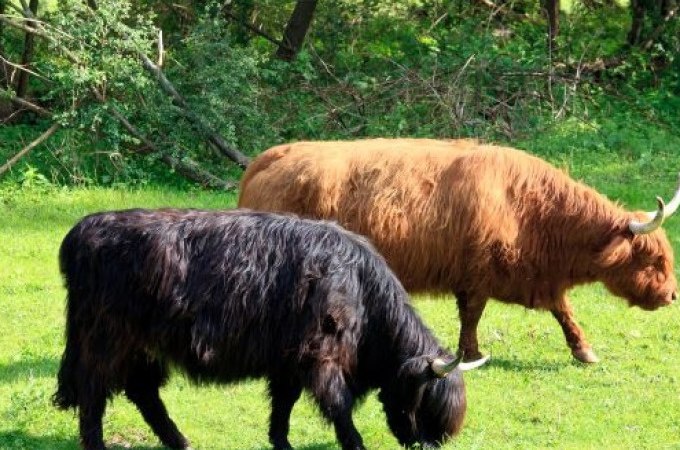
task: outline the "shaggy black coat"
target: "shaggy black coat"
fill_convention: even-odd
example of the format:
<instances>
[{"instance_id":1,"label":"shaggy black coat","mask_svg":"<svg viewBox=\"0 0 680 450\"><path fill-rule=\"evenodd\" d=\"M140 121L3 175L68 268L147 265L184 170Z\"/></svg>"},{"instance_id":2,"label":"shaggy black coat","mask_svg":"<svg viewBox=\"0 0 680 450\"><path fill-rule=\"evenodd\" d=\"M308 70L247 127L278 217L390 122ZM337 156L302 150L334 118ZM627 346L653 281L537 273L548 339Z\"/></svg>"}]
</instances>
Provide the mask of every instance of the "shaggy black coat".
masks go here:
<instances>
[{"instance_id":1,"label":"shaggy black coat","mask_svg":"<svg viewBox=\"0 0 680 450\"><path fill-rule=\"evenodd\" d=\"M363 449L362 439L352 422L352 404L371 389L378 389L391 430L403 445L419 443L437 445L460 430L466 408L465 387L458 368L442 378L436 377L429 365L434 357L452 358L413 312L404 288L374 249L361 238L332 223L303 220L292 217L245 211L214 212L193 210L130 210L95 214L82 219L66 236L60 249L60 263L68 293L65 353L62 359L54 402L59 408L79 408L81 443L86 450L103 449L102 420L107 398L121 391L136 405L161 442L170 448L186 448L189 444L168 415L158 389L167 380L169 364L178 367L194 380L224 383L251 377L267 377L272 406L269 435L275 449L291 448L287 438L291 410L303 388L308 389L335 430L343 449Z\"/></svg>"}]
</instances>

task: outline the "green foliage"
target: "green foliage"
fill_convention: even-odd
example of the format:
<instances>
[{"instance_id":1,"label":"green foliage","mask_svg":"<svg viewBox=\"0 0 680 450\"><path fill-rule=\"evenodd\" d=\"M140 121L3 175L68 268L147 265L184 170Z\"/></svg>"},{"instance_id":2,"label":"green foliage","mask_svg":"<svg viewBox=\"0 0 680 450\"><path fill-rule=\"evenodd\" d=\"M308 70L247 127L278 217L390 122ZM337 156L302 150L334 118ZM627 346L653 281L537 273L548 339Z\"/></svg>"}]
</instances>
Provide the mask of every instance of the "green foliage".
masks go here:
<instances>
[{"instance_id":1,"label":"green foliage","mask_svg":"<svg viewBox=\"0 0 680 450\"><path fill-rule=\"evenodd\" d=\"M677 99L680 92L680 21L672 19L649 52L624 47L631 11L615 2L575 2L561 15L557 54L547 55L545 25L539 3L526 1L505 2L504 10L494 14L473 2L356 0L320 3L303 52L290 64L272 58L276 46L221 15L222 2L101 0L95 13L82 0L61 0L41 13L55 42L39 46L39 57L33 67L43 78L33 78L36 101L49 106L67 129L26 162L55 184L186 184L110 114L114 107L163 152L181 161L193 161L221 178L237 179L241 171L207 144L205 137L141 66L138 51L156 60L158 29L163 28L165 45L164 72L192 109L231 145L252 156L273 144L299 139L345 139L378 136L469 137L514 143L535 139L552 129L569 128L570 123L592 123L610 119L612 109L630 114L616 114L613 120L632 121L663 133L680 128ZM240 0L226 6L242 21L253 22L277 38L289 17L294 2ZM22 33L5 32L1 38L15 41L14 50L20 49ZM660 20L653 7L644 26L647 33ZM19 148L0 145L0 155L9 157ZM0 141L12 138L14 125L0 131ZM94 100L92 87L106 95L105 105Z\"/></svg>"},{"instance_id":2,"label":"green foliage","mask_svg":"<svg viewBox=\"0 0 680 450\"><path fill-rule=\"evenodd\" d=\"M164 93L159 90L157 83L142 67L138 52L152 56L156 51L157 30L153 24L154 14L139 14L129 1L99 0L97 12L90 10L85 2L78 0L64 0L44 18L50 23L51 44L46 55L36 65L36 70L51 81L42 94L42 101L58 106L55 118L70 130L59 135L64 138L59 149L43 160L42 170L52 172L52 178L59 182L109 185L119 183L169 182L182 184L167 168L158 163L159 154L147 153L139 139L132 136L110 112L114 108L166 153L180 160L192 158L225 178L238 176L238 172L204 143L202 135ZM269 121L258 105L258 55L247 49L232 46L225 20L216 20L211 8L207 7L197 18L189 33L176 45L166 50L164 71L195 113L203 118L232 145L249 153L262 148L273 139L270 129L262 125ZM106 99L105 103L94 101L92 89L98 90Z\"/></svg>"},{"instance_id":3,"label":"green foliage","mask_svg":"<svg viewBox=\"0 0 680 450\"><path fill-rule=\"evenodd\" d=\"M266 126L268 119L258 104L260 74L258 68L260 55L247 48L234 46L224 20L217 20L213 17L205 16L199 18L189 35L168 54L167 76L184 96L193 111L208 119L210 123L228 142L246 153L252 153L262 149L264 145L273 139L271 129ZM212 161L216 165L223 164L224 160L211 157L211 150L196 144L196 133L186 121L179 110L168 99L167 95L157 90L153 90L147 94L146 101L156 107L138 111L143 116L140 120L154 139L165 140L183 148L187 154Z\"/></svg>"}]
</instances>

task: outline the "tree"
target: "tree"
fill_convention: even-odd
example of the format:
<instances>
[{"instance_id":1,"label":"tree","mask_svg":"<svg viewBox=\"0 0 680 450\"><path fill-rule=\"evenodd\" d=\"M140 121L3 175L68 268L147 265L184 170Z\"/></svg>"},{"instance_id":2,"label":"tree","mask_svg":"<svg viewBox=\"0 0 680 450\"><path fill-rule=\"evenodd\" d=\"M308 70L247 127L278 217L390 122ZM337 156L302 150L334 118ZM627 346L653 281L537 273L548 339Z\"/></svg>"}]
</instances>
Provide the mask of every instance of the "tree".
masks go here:
<instances>
[{"instance_id":1,"label":"tree","mask_svg":"<svg viewBox=\"0 0 680 450\"><path fill-rule=\"evenodd\" d=\"M315 9L317 4L317 0L298 0L285 30L282 43L286 45L280 45L276 53L277 57L284 60L289 61L293 60L301 48L305 37L311 23Z\"/></svg>"},{"instance_id":2,"label":"tree","mask_svg":"<svg viewBox=\"0 0 680 450\"><path fill-rule=\"evenodd\" d=\"M560 0L545 0L545 7L548 19L548 49L551 56L556 52L556 40L559 33L559 20Z\"/></svg>"},{"instance_id":3,"label":"tree","mask_svg":"<svg viewBox=\"0 0 680 450\"><path fill-rule=\"evenodd\" d=\"M3 41L4 35L4 24L0 21L0 58L2 58L0 61L0 86L4 87L5 83L9 79L8 74L8 67L5 61ZM0 15L5 14L7 6L7 0L0 0Z\"/></svg>"},{"instance_id":4,"label":"tree","mask_svg":"<svg viewBox=\"0 0 680 450\"><path fill-rule=\"evenodd\" d=\"M25 35L23 52L21 60L21 66L27 70L32 62L35 49L35 37L33 33L27 31ZM16 84L16 95L21 98L26 97L28 86L29 72L26 70L21 70L18 76ZM26 15L30 17L36 17L39 5L39 0L30 0L28 7L30 11ZM27 20L27 25L29 28L34 26L35 22L31 20Z\"/></svg>"}]
</instances>

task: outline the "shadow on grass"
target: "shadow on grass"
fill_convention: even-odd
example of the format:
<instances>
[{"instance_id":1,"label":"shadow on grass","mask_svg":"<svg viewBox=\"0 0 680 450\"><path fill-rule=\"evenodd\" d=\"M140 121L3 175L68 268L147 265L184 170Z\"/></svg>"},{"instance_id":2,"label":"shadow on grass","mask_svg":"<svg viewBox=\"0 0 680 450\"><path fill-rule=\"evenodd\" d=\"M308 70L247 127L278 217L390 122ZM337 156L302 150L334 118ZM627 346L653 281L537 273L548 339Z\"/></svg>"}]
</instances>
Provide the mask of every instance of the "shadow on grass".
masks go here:
<instances>
[{"instance_id":1,"label":"shadow on grass","mask_svg":"<svg viewBox=\"0 0 680 450\"><path fill-rule=\"evenodd\" d=\"M291 443L295 450L336 450L340 448L338 444L334 442L330 442L321 444L314 444L302 446L296 446L293 441ZM273 448L270 446L263 447L256 447L250 450L270 450Z\"/></svg>"},{"instance_id":2,"label":"shadow on grass","mask_svg":"<svg viewBox=\"0 0 680 450\"><path fill-rule=\"evenodd\" d=\"M55 357L40 356L42 357L27 357L18 361L7 364L0 364L0 383L6 383L14 381L18 379L26 379L30 377L55 377L58 370L59 359Z\"/></svg>"},{"instance_id":3,"label":"shadow on grass","mask_svg":"<svg viewBox=\"0 0 680 450\"><path fill-rule=\"evenodd\" d=\"M64 437L46 436L38 436L30 434L20 430L12 430L0 432L0 447L4 450L17 450L21 449L40 450L80 450L78 438L75 436L68 438ZM131 446L118 444L107 442L107 449L114 450L128 449L135 450L159 450L166 448L159 445L150 446L146 445L140 446Z\"/></svg>"},{"instance_id":4,"label":"shadow on grass","mask_svg":"<svg viewBox=\"0 0 680 450\"><path fill-rule=\"evenodd\" d=\"M485 366L513 372L539 371L542 372L557 372L577 363L566 361L562 362L558 361L532 360L525 360L509 359L493 357Z\"/></svg>"},{"instance_id":5,"label":"shadow on grass","mask_svg":"<svg viewBox=\"0 0 680 450\"><path fill-rule=\"evenodd\" d=\"M30 434L20 430L0 431L0 447L4 450L17 450L21 449L40 450L80 450L78 438L75 436L68 438L64 437L46 436L38 436ZM119 450L123 449L132 450L156 450L167 449L161 445L138 445L130 446L125 444L106 442L107 449L114 450ZM304 446L295 446L296 450L335 450L339 448L335 442L328 442L328 443L308 445ZM252 450L271 450L270 446L252 448Z\"/></svg>"}]
</instances>

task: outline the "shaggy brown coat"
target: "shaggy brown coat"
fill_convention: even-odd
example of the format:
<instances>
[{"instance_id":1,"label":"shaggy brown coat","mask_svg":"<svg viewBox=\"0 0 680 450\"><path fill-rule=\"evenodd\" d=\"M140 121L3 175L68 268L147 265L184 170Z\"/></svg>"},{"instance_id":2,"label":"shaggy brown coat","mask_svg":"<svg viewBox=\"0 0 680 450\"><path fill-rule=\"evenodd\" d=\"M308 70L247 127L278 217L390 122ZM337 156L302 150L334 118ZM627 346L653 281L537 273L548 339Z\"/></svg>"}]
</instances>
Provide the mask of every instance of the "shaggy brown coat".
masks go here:
<instances>
[{"instance_id":1,"label":"shaggy brown coat","mask_svg":"<svg viewBox=\"0 0 680 450\"><path fill-rule=\"evenodd\" d=\"M565 292L574 285L601 280L611 292L632 304L650 310L670 303L675 298L677 286L673 271L673 251L663 231L634 236L627 227L631 220L647 217L640 212L629 212L540 159L515 149L481 144L474 140L377 139L345 142L302 142L273 147L258 157L247 170L242 181L239 206L263 210L293 212L307 217L333 219L347 228L370 237L409 291L455 292L462 322L459 346L471 360L480 357L475 331L488 297L551 311L561 326L574 356L586 362L597 359L575 320Z\"/></svg>"}]
</instances>

